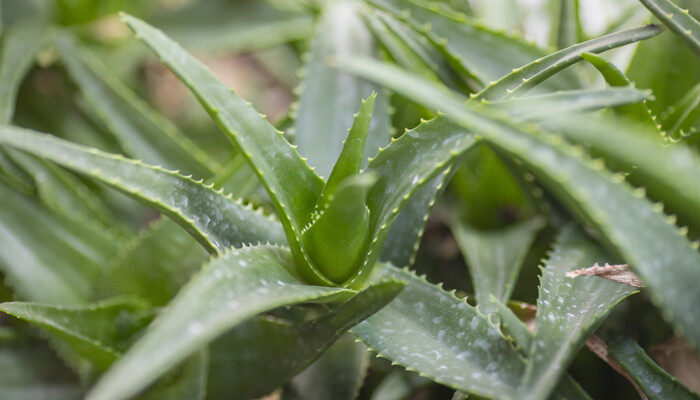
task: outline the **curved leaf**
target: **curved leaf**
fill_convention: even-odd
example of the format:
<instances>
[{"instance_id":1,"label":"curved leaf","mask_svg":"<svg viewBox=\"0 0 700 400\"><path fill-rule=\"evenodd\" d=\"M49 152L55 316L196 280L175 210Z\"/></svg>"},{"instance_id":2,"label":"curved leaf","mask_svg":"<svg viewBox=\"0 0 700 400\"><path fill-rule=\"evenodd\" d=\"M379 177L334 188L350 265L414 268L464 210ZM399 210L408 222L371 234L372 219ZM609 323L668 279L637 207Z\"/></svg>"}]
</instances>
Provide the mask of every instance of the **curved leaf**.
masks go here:
<instances>
[{"instance_id":1,"label":"curved leaf","mask_svg":"<svg viewBox=\"0 0 700 400\"><path fill-rule=\"evenodd\" d=\"M118 358L121 352L125 349L131 334L147 322L148 313L139 316L139 312L143 310L143 305L136 302L123 299L114 299L93 304L73 306L59 306L35 303L12 302L0 303L0 311L33 324L45 330L68 345L76 354L89 360L99 369L105 369Z\"/></svg>"},{"instance_id":2,"label":"curved leaf","mask_svg":"<svg viewBox=\"0 0 700 400\"><path fill-rule=\"evenodd\" d=\"M284 243L285 239L276 221L242 205L224 194L182 175L156 167L147 166L138 161L129 160L119 155L114 155L76 145L48 135L44 135L24 129L6 126L0 128L0 143L46 159L105 183L151 206L158 208L188 231L211 253L223 252L233 246L245 243L261 241L265 242Z\"/></svg>"},{"instance_id":3,"label":"curved leaf","mask_svg":"<svg viewBox=\"0 0 700 400\"><path fill-rule=\"evenodd\" d=\"M669 0L640 0L642 4L660 20L672 31L680 38L685 41L698 56L700 56L700 23L690 15L689 10L680 8Z\"/></svg>"},{"instance_id":4,"label":"curved leaf","mask_svg":"<svg viewBox=\"0 0 700 400\"><path fill-rule=\"evenodd\" d=\"M535 322L535 331L528 356L529 360L520 387L520 399L547 399L588 337L597 327L617 303L635 292L633 288L621 284L596 277L568 278L565 273L580 267L591 265L602 260L603 253L579 231L568 226L561 234L555 245L554 249L542 270Z\"/></svg>"},{"instance_id":5,"label":"curved leaf","mask_svg":"<svg viewBox=\"0 0 700 400\"><path fill-rule=\"evenodd\" d=\"M15 108L15 101L18 89L25 75L33 64L35 57L47 41L48 33L44 22L29 20L17 22L3 32L2 39L2 48L0 52L0 123L5 124L11 122Z\"/></svg>"},{"instance_id":6,"label":"curved leaf","mask_svg":"<svg viewBox=\"0 0 700 400\"><path fill-rule=\"evenodd\" d=\"M518 96L528 91L556 73L581 60L581 54L586 53L599 53L614 48L622 46L652 37L662 32L664 28L654 25L648 25L643 27L635 28L617 32L589 40L585 42L573 45L567 48L548 55L516 69L512 72L493 83L477 94L474 98L492 100L501 100Z\"/></svg>"},{"instance_id":7,"label":"curved leaf","mask_svg":"<svg viewBox=\"0 0 700 400\"><path fill-rule=\"evenodd\" d=\"M104 125L117 139L123 149L133 158L137 158L152 165L161 165L169 169L178 168L202 178L207 178L222 167L187 137L173 124L153 109L113 75L97 57L75 43L74 39L66 34L62 34L55 43L61 54L61 59L73 81L77 84L86 100L87 106Z\"/></svg>"},{"instance_id":8,"label":"curved leaf","mask_svg":"<svg viewBox=\"0 0 700 400\"><path fill-rule=\"evenodd\" d=\"M293 275L294 265L289 250L270 246L260 246L234 250L214 260L194 276L144 334L129 350L94 386L87 398L92 400L103 399L124 399L134 395L197 349L203 346L237 324L255 315L281 306L301 303L334 301L349 297L353 292L345 289L304 285Z\"/></svg>"},{"instance_id":9,"label":"curved leaf","mask_svg":"<svg viewBox=\"0 0 700 400\"><path fill-rule=\"evenodd\" d=\"M312 35L313 17L305 13L282 10L267 2L254 0L231 2L224 0L211 0L204 2L194 2L175 9L157 13L151 20L153 24L186 47L202 52L241 53L263 49L283 43L306 38Z\"/></svg>"},{"instance_id":10,"label":"curved leaf","mask_svg":"<svg viewBox=\"0 0 700 400\"><path fill-rule=\"evenodd\" d=\"M451 225L451 229L460 248L468 263L469 270L475 290L477 303L481 313L488 314L492 312L489 299L491 294L504 303L508 301L517 279L524 259L537 233L544 225L544 221L539 218L534 218L497 230L482 230L471 227L458 221L454 221Z\"/></svg>"},{"instance_id":11,"label":"curved leaf","mask_svg":"<svg viewBox=\"0 0 700 400\"><path fill-rule=\"evenodd\" d=\"M292 130L295 144L299 146L298 151L305 156L318 174L324 177L328 177L340 153L348 133L348 129L353 123L353 115L363 99L368 98L373 91L373 86L367 82L334 68L330 64L335 58L356 57L370 57L374 52L373 40L358 13L360 3L350 0L341 0L326 3L316 25L316 32L311 41L310 48L304 67L298 102L293 111L294 123ZM377 147L386 145L390 137L387 97L380 95L376 102L376 106L369 133L367 146L363 146L365 156L374 154Z\"/></svg>"},{"instance_id":12,"label":"curved leaf","mask_svg":"<svg viewBox=\"0 0 700 400\"><path fill-rule=\"evenodd\" d=\"M526 366L520 356L491 324L486 317L460 299L408 271L381 264L375 278L406 280L407 284L403 291L390 303L376 314L357 325L351 332L380 356L432 380L455 389L463 390L483 397L505 399L514 398L520 377Z\"/></svg>"},{"instance_id":13,"label":"curved leaf","mask_svg":"<svg viewBox=\"0 0 700 400\"><path fill-rule=\"evenodd\" d=\"M423 105L441 110L448 118L480 135L504 153L518 159L573 212L600 232L604 240L630 264L650 290L651 298L662 311L667 320L692 343L700 344L700 316L695 310L700 301L700 288L693 283L700 280L700 255L685 234L685 230L681 230L638 191L632 190L621 175L611 176L600 164L582 156L581 150L569 146L558 136L522 130L485 110L474 111L463 97L445 91L418 77L412 76L396 68L366 60L344 61L344 67L356 73L381 83ZM464 136L463 131L453 130L453 135Z\"/></svg>"},{"instance_id":14,"label":"curved leaf","mask_svg":"<svg viewBox=\"0 0 700 400\"><path fill-rule=\"evenodd\" d=\"M273 126L248 103L217 79L209 69L190 55L161 32L140 20L124 14L123 19L135 33L137 37L149 46L160 58L191 90L216 122L244 155L266 188L281 221L294 256L298 263L310 266L315 275L306 278L318 283L332 284L314 269L300 241L302 228L309 223L324 183L322 179L311 170L305 162L277 129Z\"/></svg>"},{"instance_id":15,"label":"curved leaf","mask_svg":"<svg viewBox=\"0 0 700 400\"><path fill-rule=\"evenodd\" d=\"M50 212L41 207L32 200L0 185L0 265L9 282L13 286L20 298L32 301L63 304L87 302L91 298L94 285L105 271L109 260L115 255L120 244L114 237L105 233L103 228L83 224Z\"/></svg>"},{"instance_id":16,"label":"curved leaf","mask_svg":"<svg viewBox=\"0 0 700 400\"><path fill-rule=\"evenodd\" d=\"M365 346L357 341L350 335L345 335L325 351L321 357L291 381L289 387L293 395L285 394L284 398L295 399L319 399L354 400L358 395L369 366L369 354Z\"/></svg>"},{"instance_id":17,"label":"curved leaf","mask_svg":"<svg viewBox=\"0 0 700 400\"><path fill-rule=\"evenodd\" d=\"M565 121L558 116L542 124L548 128L579 144L589 146L621 168L635 170L628 179L633 183L643 184L653 199L663 201L671 210L677 213L696 226L700 226L700 185L688 184L692 182L700 182L700 156L690 148L682 143L665 147L657 134L645 127L588 116L569 115Z\"/></svg>"},{"instance_id":18,"label":"curved leaf","mask_svg":"<svg viewBox=\"0 0 700 400\"><path fill-rule=\"evenodd\" d=\"M634 340L617 334L605 334L604 338L609 353L627 372L649 399L654 400L668 399L689 400L698 400L700 396L689 389L655 363Z\"/></svg>"},{"instance_id":19,"label":"curved leaf","mask_svg":"<svg viewBox=\"0 0 700 400\"><path fill-rule=\"evenodd\" d=\"M271 317L257 317L244 322L214 342L210 346L212 354L209 394L216 399L240 398L247 399L256 398L271 392L288 381L319 357L330 346L350 328L374 313L390 302L403 287L403 282L389 281L370 286L333 310L311 320L296 323ZM322 396L316 398L336 398ZM264 381L258 378L265 375Z\"/></svg>"},{"instance_id":20,"label":"curved leaf","mask_svg":"<svg viewBox=\"0 0 700 400\"><path fill-rule=\"evenodd\" d=\"M362 282L369 272L379 256L392 223L401 209L405 206L412 195L426 185L440 173L446 174L451 163L471 148L477 141L475 137L446 120L441 119L423 123L413 130L408 131L372 158L365 171L370 172L377 176L378 180L370 189L367 202L370 212L370 233L371 243L359 274L352 282ZM455 134L454 130L459 130L462 134ZM426 153L425 148L433 150Z\"/></svg>"},{"instance_id":21,"label":"curved leaf","mask_svg":"<svg viewBox=\"0 0 700 400\"><path fill-rule=\"evenodd\" d=\"M4 371L0 376L0 398L7 400L79 400L83 394L78 379L62 363L49 348L41 343L34 343L31 342L0 346L0 371Z\"/></svg>"},{"instance_id":22,"label":"curved leaf","mask_svg":"<svg viewBox=\"0 0 700 400\"><path fill-rule=\"evenodd\" d=\"M371 4L388 11L424 35L452 62L453 66L467 77L479 82L474 89L479 89L509 73L512 69L521 66L546 55L545 51L518 38L494 31L485 26L470 20L465 14L447 12L420 0L372 0ZM546 82L549 90L573 89L579 87L578 78L573 74L565 73L563 77L558 77Z\"/></svg>"}]
</instances>

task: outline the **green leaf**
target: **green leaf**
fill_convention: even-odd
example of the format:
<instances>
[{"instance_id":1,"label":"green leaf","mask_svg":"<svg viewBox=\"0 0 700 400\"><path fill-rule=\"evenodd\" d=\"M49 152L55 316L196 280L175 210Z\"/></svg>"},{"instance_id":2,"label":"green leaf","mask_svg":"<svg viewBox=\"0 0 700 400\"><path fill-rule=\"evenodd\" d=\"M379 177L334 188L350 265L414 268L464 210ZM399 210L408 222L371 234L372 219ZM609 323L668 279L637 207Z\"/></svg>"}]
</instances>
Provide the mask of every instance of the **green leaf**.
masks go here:
<instances>
[{"instance_id":1,"label":"green leaf","mask_svg":"<svg viewBox=\"0 0 700 400\"><path fill-rule=\"evenodd\" d=\"M551 21L550 38L550 42L559 49L568 47L584 40L585 35L583 31L579 12L580 6L578 0L554 0L549 3L554 6Z\"/></svg>"},{"instance_id":2,"label":"green leaf","mask_svg":"<svg viewBox=\"0 0 700 400\"><path fill-rule=\"evenodd\" d=\"M99 226L107 227L111 235L127 233L127 228L118 222L112 212L96 194L80 179L66 171L48 162L12 149L6 149L7 153L11 159L33 178L38 196L46 207L59 214L87 224L103 224Z\"/></svg>"},{"instance_id":3,"label":"green leaf","mask_svg":"<svg viewBox=\"0 0 700 400\"><path fill-rule=\"evenodd\" d=\"M454 174L454 166L434 178L427 184L418 189L402 207L392 224L386 237L379 259L397 265L406 266L413 265L428 217L438 198Z\"/></svg>"},{"instance_id":4,"label":"green leaf","mask_svg":"<svg viewBox=\"0 0 700 400\"><path fill-rule=\"evenodd\" d=\"M375 174L378 180L370 190L367 200L367 205L370 211L370 234L371 242L359 274L353 280L354 284L362 282L371 270L370 266L374 265L380 254L390 228L398 213L407 203L411 196L434 179L441 171L446 175L449 164L473 146L477 139L464 131L462 136L454 135L455 125L443 119L424 122L416 128L405 133L371 159L366 171ZM431 148L436 152L425 152L424 148ZM457 140L449 140L450 135ZM450 155L446 159L445 154Z\"/></svg>"},{"instance_id":5,"label":"green leaf","mask_svg":"<svg viewBox=\"0 0 700 400\"><path fill-rule=\"evenodd\" d=\"M244 53L267 48L283 43L307 38L312 35L313 17L305 13L282 10L264 1L249 0L233 3L223 0L210 0L203 2L194 2L173 10L161 11L152 18L153 25L157 27L186 47L199 51L210 53Z\"/></svg>"},{"instance_id":6,"label":"green leaf","mask_svg":"<svg viewBox=\"0 0 700 400\"><path fill-rule=\"evenodd\" d=\"M596 68L601 74L609 85L613 87L627 87L632 84L625 74L621 71L611 62L596 54L590 53L582 53L581 57ZM618 112L623 115L630 115L639 120L650 124L656 128L656 124L646 104L646 99L644 99L643 104L637 104L622 106L617 106Z\"/></svg>"},{"instance_id":7,"label":"green leaf","mask_svg":"<svg viewBox=\"0 0 700 400\"><path fill-rule=\"evenodd\" d=\"M308 265L313 274L304 278L310 281L327 284L332 284L314 269L300 243L301 229L309 223L324 182L307 165L294 149L278 131L247 103L215 77L211 71L158 30L133 17L123 14L123 19L136 34L138 38L147 44L161 59L168 67L172 69L197 97L213 118L244 155L266 188L280 218L296 261L300 265Z\"/></svg>"},{"instance_id":8,"label":"green leaf","mask_svg":"<svg viewBox=\"0 0 700 400\"><path fill-rule=\"evenodd\" d=\"M608 347L609 354L621 365L646 395L650 400L672 399L685 400L700 399L700 396L689 389L655 363L635 341L627 337L617 334L604 334L604 340Z\"/></svg>"},{"instance_id":9,"label":"green leaf","mask_svg":"<svg viewBox=\"0 0 700 400\"><path fill-rule=\"evenodd\" d=\"M358 112L346 138L343 142L343 146L337 160L333 166L329 177L324 187L319 201L317 207L322 210L329 201L336 193L336 188L345 180L350 177L358 174L363 160L363 154L367 137L369 132L373 109L376 97L376 93L372 93L366 100L362 100L362 104Z\"/></svg>"},{"instance_id":10,"label":"green leaf","mask_svg":"<svg viewBox=\"0 0 700 400\"><path fill-rule=\"evenodd\" d=\"M426 36L462 74L477 81L473 89L477 90L505 75L513 69L546 55L546 52L531 44L524 42L520 39L495 31L472 21L464 14L444 11L420 0L372 0L371 4L392 14ZM553 90L571 89L579 87L578 79L574 74L564 73L564 77L557 77L547 82L548 89Z\"/></svg>"},{"instance_id":11,"label":"green leaf","mask_svg":"<svg viewBox=\"0 0 700 400\"><path fill-rule=\"evenodd\" d=\"M285 239L276 221L242 205L224 194L182 175L156 167L147 166L138 161L129 160L119 155L111 155L98 150L85 148L50 136L19 128L9 127L0 127L0 144L7 145L46 159L105 183L150 206L157 208L183 227L211 253L223 252L233 246L249 242L268 241L276 243L284 243Z\"/></svg>"},{"instance_id":12,"label":"green leaf","mask_svg":"<svg viewBox=\"0 0 700 400\"><path fill-rule=\"evenodd\" d=\"M376 176L370 173L349 177L337 188L327 204L318 211L318 215L302 233L303 243L316 269L321 272L323 276L335 283L340 284L356 275L363 264L370 236L370 211L365 202L369 191L376 181Z\"/></svg>"},{"instance_id":13,"label":"green leaf","mask_svg":"<svg viewBox=\"0 0 700 400\"><path fill-rule=\"evenodd\" d=\"M134 395L194 351L222 334L228 329L257 314L282 306L295 304L334 301L349 297L353 292L345 289L304 285L293 275L294 265L289 250L270 246L260 246L234 250L214 260L193 277L143 335L129 350L98 382L88 395L88 399L124 399Z\"/></svg>"},{"instance_id":14,"label":"green leaf","mask_svg":"<svg viewBox=\"0 0 700 400\"><path fill-rule=\"evenodd\" d=\"M14 112L17 92L24 77L31 67L37 54L46 43L48 35L45 23L30 19L25 21L18 22L6 29L2 36L2 50L0 50L0 123L5 124L11 122Z\"/></svg>"},{"instance_id":15,"label":"green leaf","mask_svg":"<svg viewBox=\"0 0 700 400\"><path fill-rule=\"evenodd\" d=\"M246 321L212 343L211 347L212 359L209 392L213 399L243 398L248 399L257 398L272 391L285 383L307 367L351 327L373 314L391 301L404 286L402 282L391 281L378 283L367 288L336 308L310 320L294 322L278 318L261 316ZM265 380L257 379L261 376L265 376ZM317 398L336 398L323 396Z\"/></svg>"},{"instance_id":16,"label":"green leaf","mask_svg":"<svg viewBox=\"0 0 700 400\"><path fill-rule=\"evenodd\" d=\"M189 174L194 174L201 178L207 178L215 171L219 170L221 166L188 138L174 125L147 104L111 73L97 57L78 45L68 34L61 34L56 42L62 60L74 82L78 85L86 101L87 106L104 125L108 131L112 133L129 156L140 159L151 165L161 165L169 169L179 168Z\"/></svg>"},{"instance_id":17,"label":"green leaf","mask_svg":"<svg viewBox=\"0 0 700 400\"><path fill-rule=\"evenodd\" d=\"M127 294L139 296L157 306L166 304L198 269L206 260L208 255L201 245L176 223L164 217L155 223L147 230L129 243L111 263L110 267L105 276L98 284L100 293L108 296L112 295Z\"/></svg>"},{"instance_id":18,"label":"green leaf","mask_svg":"<svg viewBox=\"0 0 700 400\"><path fill-rule=\"evenodd\" d=\"M669 0L640 0L642 4L660 20L672 31L680 38L685 41L698 56L700 56L700 22L691 16L688 9L682 9Z\"/></svg>"},{"instance_id":19,"label":"green leaf","mask_svg":"<svg viewBox=\"0 0 700 400\"><path fill-rule=\"evenodd\" d=\"M501 108L507 111L515 118L533 120L546 119L559 114L596 110L604 108L623 107L629 105L641 105L643 113L649 114L640 103L652 97L648 91L642 91L630 87L628 88L590 89L562 91L541 95L526 96L492 103L494 107ZM654 137L660 136L654 133Z\"/></svg>"},{"instance_id":20,"label":"green leaf","mask_svg":"<svg viewBox=\"0 0 700 400\"><path fill-rule=\"evenodd\" d=\"M451 222L451 229L463 254L467 260L470 273L476 293L476 298L480 311L485 314L490 314L492 310L489 299L491 294L504 303L508 301L520 272L523 261L537 233L544 225L544 221L540 218L533 218L507 227L495 230L481 230L457 221Z\"/></svg>"},{"instance_id":21,"label":"green leaf","mask_svg":"<svg viewBox=\"0 0 700 400\"><path fill-rule=\"evenodd\" d=\"M114 241L113 237L105 234L104 228L95 228L50 212L41 207L32 200L0 185L0 264L6 277L16 291L20 298L32 301L63 304L86 302L91 298L94 285L105 271L109 260L114 256L120 243Z\"/></svg>"},{"instance_id":22,"label":"green leaf","mask_svg":"<svg viewBox=\"0 0 700 400\"><path fill-rule=\"evenodd\" d=\"M491 295L489 300L491 307L499 318L501 327L507 335L511 337L517 349L525 356L529 355L530 350L533 339L533 335L528 328L510 308ZM554 393L550 398L558 399L581 400L591 400L591 398L570 375L565 375L558 383Z\"/></svg>"},{"instance_id":23,"label":"green leaf","mask_svg":"<svg viewBox=\"0 0 700 400\"><path fill-rule=\"evenodd\" d=\"M672 146L664 146L662 140L654 131L642 126L587 116L570 115L565 121L558 117L543 123L548 129L557 132L574 142L589 146L608 159L613 160L616 166L635 171L627 178L630 182L644 186L654 200L663 201L670 211L676 212L694 226L700 226L700 185L688 184L692 182L700 182L700 156L690 148L682 143L678 143Z\"/></svg>"},{"instance_id":24,"label":"green leaf","mask_svg":"<svg viewBox=\"0 0 700 400\"><path fill-rule=\"evenodd\" d=\"M662 32L664 28L654 25L648 25L642 27L625 30L606 35L573 45L567 48L548 55L516 69L488 86L476 95L476 99L501 100L518 96L528 91L558 72L580 61L582 53L598 53L652 37Z\"/></svg>"},{"instance_id":25,"label":"green leaf","mask_svg":"<svg viewBox=\"0 0 700 400\"><path fill-rule=\"evenodd\" d=\"M692 88L676 103L666 110L666 114L662 121L664 128L672 138L681 138L700 129L700 124L697 123L700 121L700 82Z\"/></svg>"},{"instance_id":26,"label":"green leaf","mask_svg":"<svg viewBox=\"0 0 700 400\"><path fill-rule=\"evenodd\" d=\"M204 400L207 396L207 374L209 366L209 357L206 350L201 350L191 356L177 368L176 368L150 388L147 392L138 397L141 400L160 400L164 399L181 400Z\"/></svg>"},{"instance_id":27,"label":"green leaf","mask_svg":"<svg viewBox=\"0 0 700 400\"><path fill-rule=\"evenodd\" d=\"M340 153L347 134L347 130L353 122L352 115L363 98L368 98L374 89L372 85L332 67L331 63L335 58L354 57L370 57L374 52L373 41L359 14L360 3L350 0L341 0L326 3L316 27L316 32L311 41L310 48L304 67L298 102L293 111L294 122L293 129L295 142L299 147L300 153L308 157L310 165L314 166L319 175L328 177ZM365 157L373 155L378 147L386 145L390 138L387 96L381 96L377 99L374 116L367 137L368 143L359 150Z\"/></svg>"},{"instance_id":28,"label":"green leaf","mask_svg":"<svg viewBox=\"0 0 700 400\"><path fill-rule=\"evenodd\" d=\"M424 385L428 384L430 381L414 373L409 373L398 369L397 371L391 372L383 379L373 392L370 400L403 400L417 388Z\"/></svg>"},{"instance_id":29,"label":"green leaf","mask_svg":"<svg viewBox=\"0 0 700 400\"><path fill-rule=\"evenodd\" d=\"M325 351L321 357L290 382L290 390L294 395L285 395L284 399L317 399L352 400L356 398L363 383L369 363L369 354L365 346L357 341L350 335L345 335Z\"/></svg>"},{"instance_id":30,"label":"green leaf","mask_svg":"<svg viewBox=\"0 0 700 400\"><path fill-rule=\"evenodd\" d=\"M490 323L486 317L460 299L408 271L381 264L375 279L400 279L408 282L403 291L390 303L376 314L357 325L351 332L380 356L441 384L488 398L514 398L525 365L519 355Z\"/></svg>"},{"instance_id":31,"label":"green leaf","mask_svg":"<svg viewBox=\"0 0 700 400\"><path fill-rule=\"evenodd\" d=\"M0 398L7 400L77 400L82 398L82 390L77 378L62 363L49 348L42 343L28 343L5 344L0 345L0 371L4 371L0 376Z\"/></svg>"},{"instance_id":32,"label":"green leaf","mask_svg":"<svg viewBox=\"0 0 700 400\"><path fill-rule=\"evenodd\" d=\"M0 311L33 324L45 330L51 335L66 343L76 354L89 360L100 370L105 369L118 358L121 352L125 349L132 334L146 323L149 315L143 313L143 305L128 299L114 299L85 305L67 306L58 306L46 304L34 303L12 302L0 303Z\"/></svg>"},{"instance_id":33,"label":"green leaf","mask_svg":"<svg viewBox=\"0 0 700 400\"><path fill-rule=\"evenodd\" d=\"M700 255L682 231L638 191L633 191L620 175L611 176L600 164L581 156L581 150L567 145L560 136L522 130L482 109L477 112L461 97L445 91L417 77L412 76L396 68L366 60L343 61L344 68L381 83L423 105L441 110L449 118L470 131L478 134L503 153L519 160L576 215L594 227L609 246L615 249L632 267L649 289L652 300L662 311L665 318L692 343L700 343L700 323L694 310L700 302L700 289L693 282L700 280ZM453 130L454 138L466 136L464 132Z\"/></svg>"},{"instance_id":34,"label":"green leaf","mask_svg":"<svg viewBox=\"0 0 700 400\"><path fill-rule=\"evenodd\" d=\"M597 277L584 277L573 279L566 276L569 271L604 261L604 253L580 232L568 226L563 231L556 243L554 249L542 270L535 322L535 331L528 357L529 361L520 387L520 399L547 399L586 340L608 314L616 304L636 291L628 286Z\"/></svg>"},{"instance_id":35,"label":"green leaf","mask_svg":"<svg viewBox=\"0 0 700 400\"><path fill-rule=\"evenodd\" d=\"M656 37L639 43L627 68L626 73L629 79L635 83L637 88L647 88L653 91L656 101L648 104L649 108L654 115L661 115L666 108L674 104L687 93L688 89L700 81L700 59L690 49L686 44L679 40L672 32L667 30ZM700 12L700 7L695 0L680 0L679 4L694 10L695 15ZM652 64L649 60L656 60Z\"/></svg>"}]
</instances>

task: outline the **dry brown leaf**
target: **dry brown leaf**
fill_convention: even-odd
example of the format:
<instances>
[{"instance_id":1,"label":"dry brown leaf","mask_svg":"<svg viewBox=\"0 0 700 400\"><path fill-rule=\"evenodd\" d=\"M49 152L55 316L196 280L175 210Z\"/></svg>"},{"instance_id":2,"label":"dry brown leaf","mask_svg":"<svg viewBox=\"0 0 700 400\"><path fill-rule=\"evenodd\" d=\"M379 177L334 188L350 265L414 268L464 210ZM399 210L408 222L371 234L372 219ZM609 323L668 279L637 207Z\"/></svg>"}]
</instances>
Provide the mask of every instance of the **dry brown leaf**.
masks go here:
<instances>
[{"instance_id":1,"label":"dry brown leaf","mask_svg":"<svg viewBox=\"0 0 700 400\"><path fill-rule=\"evenodd\" d=\"M633 287L640 288L645 286L644 284L635 273L630 270L629 265L625 264L615 265L605 264L603 267L596 263L592 267L580 269L568 272L565 276L572 278L583 276L598 276Z\"/></svg>"}]
</instances>

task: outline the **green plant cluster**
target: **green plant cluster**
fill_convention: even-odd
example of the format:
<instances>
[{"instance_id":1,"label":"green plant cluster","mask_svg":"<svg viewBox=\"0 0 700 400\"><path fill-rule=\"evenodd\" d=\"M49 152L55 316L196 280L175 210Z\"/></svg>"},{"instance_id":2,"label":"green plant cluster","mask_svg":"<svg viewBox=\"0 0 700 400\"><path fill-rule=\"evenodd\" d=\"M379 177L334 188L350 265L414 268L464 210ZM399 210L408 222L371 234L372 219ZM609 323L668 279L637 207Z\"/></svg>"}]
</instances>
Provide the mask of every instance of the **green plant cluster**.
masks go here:
<instances>
[{"instance_id":1,"label":"green plant cluster","mask_svg":"<svg viewBox=\"0 0 700 400\"><path fill-rule=\"evenodd\" d=\"M669 338L686 342L688 357L697 359L700 342L700 53L700 4L691 0L642 0L628 4L604 32L592 36L583 28L578 0L551 0L549 48L544 49L523 39L523 8L511 0L487 2L407 0L271 0L131 1L5 0L0 3L0 381L0 399L240 399L377 400L467 398L510 400L618 398L699 399L692 382L675 378L645 351ZM249 82L255 106L236 93L197 57L230 60L233 54L255 66L293 99L287 114L267 120L260 84ZM156 90L183 92L176 79L193 95L179 111L154 101ZM171 79L154 90L153 75Z\"/></svg>"}]
</instances>

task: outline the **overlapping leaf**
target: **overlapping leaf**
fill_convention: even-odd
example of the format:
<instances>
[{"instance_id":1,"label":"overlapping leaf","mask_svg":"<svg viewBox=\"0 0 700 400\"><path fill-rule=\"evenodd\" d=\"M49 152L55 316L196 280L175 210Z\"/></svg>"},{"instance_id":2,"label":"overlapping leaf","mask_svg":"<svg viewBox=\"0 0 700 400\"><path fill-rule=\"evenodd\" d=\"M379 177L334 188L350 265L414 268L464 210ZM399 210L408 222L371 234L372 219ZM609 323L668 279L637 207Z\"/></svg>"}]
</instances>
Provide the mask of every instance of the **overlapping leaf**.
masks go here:
<instances>
[{"instance_id":1,"label":"overlapping leaf","mask_svg":"<svg viewBox=\"0 0 700 400\"><path fill-rule=\"evenodd\" d=\"M89 149L59 139L20 128L8 127L0 127L0 143L41 157L105 183L149 205L157 208L173 219L190 233L210 252L222 252L233 246L257 241L279 243L284 243L285 240L277 222L233 200L222 193L184 176L156 167L148 166L138 161L129 160L119 155L112 155L93 149Z\"/></svg>"},{"instance_id":2,"label":"overlapping leaf","mask_svg":"<svg viewBox=\"0 0 700 400\"><path fill-rule=\"evenodd\" d=\"M381 269L377 271L377 278L387 278L405 280L407 284L403 291L389 304L373 316L358 324L351 332L380 356L432 380L450 387L488 398L514 398L520 378L526 366L518 354L490 323L486 317L470 306L466 302L414 275L408 271L382 264Z\"/></svg>"},{"instance_id":3,"label":"overlapping leaf","mask_svg":"<svg viewBox=\"0 0 700 400\"><path fill-rule=\"evenodd\" d=\"M294 322L272 317L257 317L243 323L211 344L212 364L210 370L210 394L215 398L255 398L268 393L285 383L312 363L348 329L386 305L403 288L403 283L390 281L371 286L336 308L309 321L301 322ZM317 384L313 376L324 372L314 368L315 372L310 373L306 383ZM302 394L314 389L303 383ZM346 339L339 346L343 351L349 347ZM354 392L358 377L354 377L351 387ZM333 396L321 396L317 398L336 398ZM256 379L262 375L266 376L265 380ZM349 373L358 373L352 367ZM360 355L353 352L354 357ZM328 365L327 361L320 364Z\"/></svg>"},{"instance_id":4,"label":"overlapping leaf","mask_svg":"<svg viewBox=\"0 0 700 400\"><path fill-rule=\"evenodd\" d=\"M187 356L239 323L258 314L281 306L302 303L325 302L349 297L354 293L346 289L305 285L295 277L294 266L290 251L270 245L233 250L214 260L193 277L169 305L165 312L155 320L148 330L110 370L102 377L89 394L88 399L123 399L134 395Z\"/></svg>"},{"instance_id":5,"label":"overlapping leaf","mask_svg":"<svg viewBox=\"0 0 700 400\"><path fill-rule=\"evenodd\" d=\"M568 366L589 336L618 302L636 291L631 287L596 277L584 277L573 279L566 276L566 272L603 261L604 254L579 231L568 226L561 234L554 248L542 271L535 323L535 331L528 356L529 360L521 384L520 399L547 399L565 372Z\"/></svg>"},{"instance_id":6,"label":"overlapping leaf","mask_svg":"<svg viewBox=\"0 0 700 400\"><path fill-rule=\"evenodd\" d=\"M430 83L395 68L363 60L345 62L345 68L382 83L417 102L440 110L457 123L479 134L504 153L518 159L576 215L596 228L610 246L617 250L640 276L650 290L651 297L674 327L694 343L700 343L700 321L694 309L700 300L700 290L692 283L700 279L700 255L683 233L649 201L625 184L622 176L612 176L600 165L582 156L581 151L566 145L560 137L522 130L483 109L478 114L460 97L436 87ZM455 135L464 136L456 130Z\"/></svg>"},{"instance_id":7,"label":"overlapping leaf","mask_svg":"<svg viewBox=\"0 0 700 400\"><path fill-rule=\"evenodd\" d=\"M643 5L650 11L681 39L685 41L698 56L700 56L700 22L691 16L688 9L682 9L672 2L668 0L640 0Z\"/></svg>"}]
</instances>

